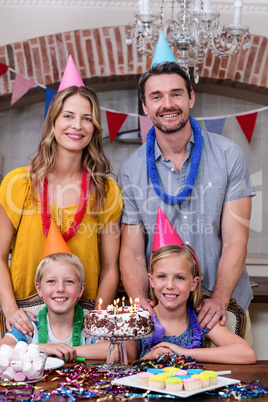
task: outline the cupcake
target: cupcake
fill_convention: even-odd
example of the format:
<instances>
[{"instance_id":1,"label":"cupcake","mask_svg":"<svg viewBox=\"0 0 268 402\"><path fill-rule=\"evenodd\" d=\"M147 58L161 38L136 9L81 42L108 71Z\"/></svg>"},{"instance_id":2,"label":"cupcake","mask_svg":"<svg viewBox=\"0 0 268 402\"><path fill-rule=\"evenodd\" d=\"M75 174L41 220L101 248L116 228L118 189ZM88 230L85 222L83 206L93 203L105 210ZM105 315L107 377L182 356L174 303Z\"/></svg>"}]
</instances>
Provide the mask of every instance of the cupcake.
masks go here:
<instances>
[{"instance_id":1,"label":"cupcake","mask_svg":"<svg viewBox=\"0 0 268 402\"><path fill-rule=\"evenodd\" d=\"M201 382L200 378L195 377L191 377L189 378L183 379L183 383L184 389L188 392L194 391L200 389L201 389Z\"/></svg>"},{"instance_id":2,"label":"cupcake","mask_svg":"<svg viewBox=\"0 0 268 402\"><path fill-rule=\"evenodd\" d=\"M188 370L187 368L187 372L189 375L193 375L202 373L203 371L202 369L194 368L189 368Z\"/></svg>"},{"instance_id":3,"label":"cupcake","mask_svg":"<svg viewBox=\"0 0 268 402\"><path fill-rule=\"evenodd\" d=\"M210 386L215 385L217 384L218 376L218 375L215 371L211 371L207 370L203 372L203 373L208 375L209 377L209 384Z\"/></svg>"},{"instance_id":4,"label":"cupcake","mask_svg":"<svg viewBox=\"0 0 268 402\"><path fill-rule=\"evenodd\" d=\"M170 372L174 372L178 371L178 368L176 367L166 367L163 369L165 373Z\"/></svg>"},{"instance_id":5,"label":"cupcake","mask_svg":"<svg viewBox=\"0 0 268 402\"><path fill-rule=\"evenodd\" d=\"M156 374L158 375L153 375L149 376L149 386L150 388L165 389L165 384L166 376L162 374Z\"/></svg>"},{"instance_id":6,"label":"cupcake","mask_svg":"<svg viewBox=\"0 0 268 402\"><path fill-rule=\"evenodd\" d=\"M183 380L177 377L170 377L166 379L165 383L166 389L167 391L176 392L182 391L183 385Z\"/></svg>"},{"instance_id":7,"label":"cupcake","mask_svg":"<svg viewBox=\"0 0 268 402\"><path fill-rule=\"evenodd\" d=\"M139 372L137 375L137 384L143 386L148 387L149 385L149 376L151 376L151 374L147 372Z\"/></svg>"},{"instance_id":8,"label":"cupcake","mask_svg":"<svg viewBox=\"0 0 268 402\"><path fill-rule=\"evenodd\" d=\"M164 373L164 370L162 369L151 368L147 370L147 372L154 375L162 373Z\"/></svg>"}]
</instances>

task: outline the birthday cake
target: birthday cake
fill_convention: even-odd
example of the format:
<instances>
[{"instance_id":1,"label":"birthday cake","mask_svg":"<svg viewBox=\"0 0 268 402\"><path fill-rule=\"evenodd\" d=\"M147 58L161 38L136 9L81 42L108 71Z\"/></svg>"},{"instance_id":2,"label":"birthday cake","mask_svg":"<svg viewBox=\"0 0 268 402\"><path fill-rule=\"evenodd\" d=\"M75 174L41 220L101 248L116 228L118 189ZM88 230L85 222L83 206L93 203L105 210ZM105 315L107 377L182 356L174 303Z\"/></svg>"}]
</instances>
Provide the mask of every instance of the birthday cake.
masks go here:
<instances>
[{"instance_id":1,"label":"birthday cake","mask_svg":"<svg viewBox=\"0 0 268 402\"><path fill-rule=\"evenodd\" d=\"M94 310L89 312L85 318L83 331L85 336L96 337L108 337L137 338L151 336L154 329L154 325L150 314L148 311L141 309L135 310L128 306L120 307L115 310L114 305L110 305L104 310Z\"/></svg>"}]
</instances>

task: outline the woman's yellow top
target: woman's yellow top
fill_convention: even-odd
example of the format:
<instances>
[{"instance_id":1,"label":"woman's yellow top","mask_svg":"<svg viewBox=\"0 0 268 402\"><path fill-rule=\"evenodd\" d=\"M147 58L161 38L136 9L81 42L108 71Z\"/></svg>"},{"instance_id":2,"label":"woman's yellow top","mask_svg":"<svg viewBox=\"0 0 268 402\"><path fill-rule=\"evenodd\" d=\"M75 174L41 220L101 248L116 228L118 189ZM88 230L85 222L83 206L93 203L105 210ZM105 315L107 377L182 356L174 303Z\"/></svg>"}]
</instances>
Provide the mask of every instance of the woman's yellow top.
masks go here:
<instances>
[{"instance_id":1,"label":"woman's yellow top","mask_svg":"<svg viewBox=\"0 0 268 402\"><path fill-rule=\"evenodd\" d=\"M12 248L12 255L10 269L15 298L19 299L31 296L37 293L34 281L36 269L42 259L46 241L46 237L43 231L40 210L40 200L35 192L32 200L30 175L26 166L14 170L6 175L0 186L0 203L11 221L15 229L15 236ZM95 300L98 286L98 281L100 270L99 236L103 228L116 221L121 216L123 204L121 192L117 183L112 179L108 177L106 204L96 215L92 213L94 194L89 198L87 209L77 232L67 243L72 253L78 256L84 265L85 271L86 288L82 297L88 300ZM73 206L65 208L50 205L51 217L55 222L61 233L65 232L73 221L77 206Z\"/></svg>"}]
</instances>

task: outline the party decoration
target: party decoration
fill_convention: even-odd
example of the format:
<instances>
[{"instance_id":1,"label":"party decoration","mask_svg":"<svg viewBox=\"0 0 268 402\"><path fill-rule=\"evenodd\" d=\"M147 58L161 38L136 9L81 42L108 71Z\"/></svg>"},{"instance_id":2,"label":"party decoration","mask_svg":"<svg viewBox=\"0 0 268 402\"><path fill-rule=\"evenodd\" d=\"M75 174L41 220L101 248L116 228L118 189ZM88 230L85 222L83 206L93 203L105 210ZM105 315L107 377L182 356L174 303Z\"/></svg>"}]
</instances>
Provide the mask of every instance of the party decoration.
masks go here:
<instances>
[{"instance_id":1,"label":"party decoration","mask_svg":"<svg viewBox=\"0 0 268 402\"><path fill-rule=\"evenodd\" d=\"M152 121L151 120L148 116L141 116L141 115L139 116L140 132L142 143L143 145L146 141L146 137L149 130L150 130L153 125Z\"/></svg>"},{"instance_id":2,"label":"party decoration","mask_svg":"<svg viewBox=\"0 0 268 402\"><path fill-rule=\"evenodd\" d=\"M153 245L152 251L154 251L161 247L172 244L183 245L184 243L178 234L175 230L171 223L166 216L160 207L159 206L158 210L155 228L154 240Z\"/></svg>"},{"instance_id":3,"label":"party decoration","mask_svg":"<svg viewBox=\"0 0 268 402\"><path fill-rule=\"evenodd\" d=\"M110 111L106 111L107 122L109 131L110 139L111 144L115 138L121 127L128 115L127 114L119 113L115 113Z\"/></svg>"},{"instance_id":4,"label":"party decoration","mask_svg":"<svg viewBox=\"0 0 268 402\"><path fill-rule=\"evenodd\" d=\"M71 252L67 244L63 238L61 234L54 221L52 219L50 225L44 252L43 257L44 258L49 255L55 253L71 253Z\"/></svg>"},{"instance_id":5,"label":"party decoration","mask_svg":"<svg viewBox=\"0 0 268 402\"><path fill-rule=\"evenodd\" d=\"M34 82L29 80L18 74L16 74L11 101L11 105L12 105L16 102L32 88L35 87L35 83Z\"/></svg>"},{"instance_id":6,"label":"party decoration","mask_svg":"<svg viewBox=\"0 0 268 402\"><path fill-rule=\"evenodd\" d=\"M252 136L254 130L257 116L257 112L254 112L254 113L237 116L236 117L237 120L247 139L250 144Z\"/></svg>"},{"instance_id":7,"label":"party decoration","mask_svg":"<svg viewBox=\"0 0 268 402\"><path fill-rule=\"evenodd\" d=\"M206 127L207 131L211 132L212 133L221 134L225 123L226 118L222 118L218 119L214 119L204 120Z\"/></svg>"},{"instance_id":8,"label":"party decoration","mask_svg":"<svg viewBox=\"0 0 268 402\"><path fill-rule=\"evenodd\" d=\"M62 79L60 85L58 89L58 92L71 86L76 86L80 87L81 86L85 86L82 80L78 71L71 55L70 55L68 59Z\"/></svg>"},{"instance_id":9,"label":"party decoration","mask_svg":"<svg viewBox=\"0 0 268 402\"><path fill-rule=\"evenodd\" d=\"M0 76L6 72L6 71L9 67L6 65L2 63L0 63Z\"/></svg>"},{"instance_id":10,"label":"party decoration","mask_svg":"<svg viewBox=\"0 0 268 402\"><path fill-rule=\"evenodd\" d=\"M53 98L57 92L54 90L47 87L46 89L45 106L45 111L44 116L45 118L50 104Z\"/></svg>"},{"instance_id":11,"label":"party decoration","mask_svg":"<svg viewBox=\"0 0 268 402\"><path fill-rule=\"evenodd\" d=\"M166 62L173 62L177 63L177 62L172 52L164 35L162 31L161 30L159 37L156 47L155 51L151 65L151 69L154 65L160 64Z\"/></svg>"}]
</instances>

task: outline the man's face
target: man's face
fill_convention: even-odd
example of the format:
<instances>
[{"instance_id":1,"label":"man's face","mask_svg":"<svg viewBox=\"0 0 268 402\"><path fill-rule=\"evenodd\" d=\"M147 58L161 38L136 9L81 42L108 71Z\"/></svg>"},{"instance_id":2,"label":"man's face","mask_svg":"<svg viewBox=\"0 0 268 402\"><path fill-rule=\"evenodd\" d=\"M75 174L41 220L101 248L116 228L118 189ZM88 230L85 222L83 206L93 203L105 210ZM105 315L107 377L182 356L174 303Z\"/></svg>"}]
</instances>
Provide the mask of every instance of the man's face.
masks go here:
<instances>
[{"instance_id":1,"label":"man's face","mask_svg":"<svg viewBox=\"0 0 268 402\"><path fill-rule=\"evenodd\" d=\"M194 92L191 93L191 98L190 100L184 80L184 79L177 74L162 74L157 76L153 76L148 79L145 85L145 97L146 105L143 103L143 108L146 115L149 115L153 123L157 129L164 133L175 133L185 126L189 118L189 110L193 107L195 99Z\"/></svg>"}]
</instances>

